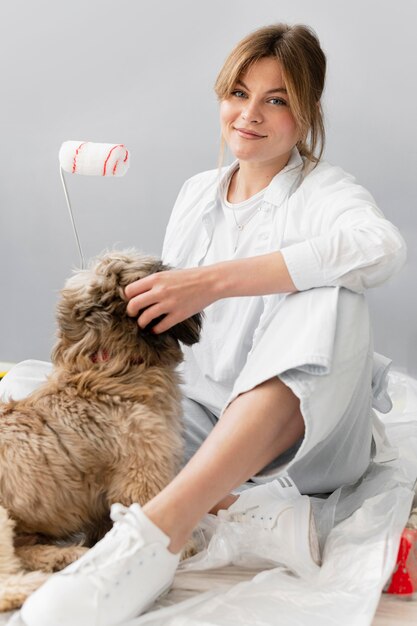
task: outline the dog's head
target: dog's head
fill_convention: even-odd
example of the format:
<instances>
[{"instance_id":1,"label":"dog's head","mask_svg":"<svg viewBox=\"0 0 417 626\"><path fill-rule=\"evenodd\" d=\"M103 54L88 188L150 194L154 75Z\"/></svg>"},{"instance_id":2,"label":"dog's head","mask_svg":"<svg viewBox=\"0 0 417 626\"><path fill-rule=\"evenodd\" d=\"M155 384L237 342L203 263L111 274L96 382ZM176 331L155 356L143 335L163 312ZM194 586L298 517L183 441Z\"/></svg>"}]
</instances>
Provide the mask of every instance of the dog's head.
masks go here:
<instances>
[{"instance_id":1,"label":"dog's head","mask_svg":"<svg viewBox=\"0 0 417 626\"><path fill-rule=\"evenodd\" d=\"M172 365L178 363L182 357L179 342L189 345L198 342L202 323L202 315L198 313L163 333L153 334L149 328L141 329L137 323L137 319L129 317L126 312L127 302L124 290L127 285L150 274L171 269L156 258L143 255L133 249L119 252L109 252L97 258L88 269L77 271L66 283L57 307L58 341L53 351L52 359L55 364L64 364L77 370L83 369L91 363L117 359L121 366L127 367L133 363L145 363L149 365Z\"/></svg>"}]
</instances>

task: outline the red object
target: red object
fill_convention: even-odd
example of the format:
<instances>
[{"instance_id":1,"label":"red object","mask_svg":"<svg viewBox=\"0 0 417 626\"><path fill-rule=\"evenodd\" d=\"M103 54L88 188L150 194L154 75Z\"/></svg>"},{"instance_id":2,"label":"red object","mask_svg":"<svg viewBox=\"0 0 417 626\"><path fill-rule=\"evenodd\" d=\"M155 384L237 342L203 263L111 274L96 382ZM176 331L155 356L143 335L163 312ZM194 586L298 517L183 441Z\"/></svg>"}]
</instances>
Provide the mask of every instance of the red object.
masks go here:
<instances>
[{"instance_id":1,"label":"red object","mask_svg":"<svg viewBox=\"0 0 417 626\"><path fill-rule=\"evenodd\" d=\"M88 142L82 142L78 147L75 152L73 163L72 173L75 173L76 171L77 166L77 162L76 162L78 154L82 147L82 146L86 144Z\"/></svg>"},{"instance_id":2,"label":"red object","mask_svg":"<svg viewBox=\"0 0 417 626\"><path fill-rule=\"evenodd\" d=\"M405 528L403 531L400 542L396 565L388 585L384 590L386 593L406 596L417 592L417 529Z\"/></svg>"},{"instance_id":3,"label":"red object","mask_svg":"<svg viewBox=\"0 0 417 626\"><path fill-rule=\"evenodd\" d=\"M125 158L124 158L123 162L127 162L126 161L128 157L128 152L124 145L122 144L121 144L113 146L110 150L109 153L105 161L103 171L103 176L107 175L106 174L106 171L107 163L111 155L112 151L118 147L125 148L126 152ZM113 168L113 175L115 175L116 169L118 164L118 160L117 160Z\"/></svg>"}]
</instances>

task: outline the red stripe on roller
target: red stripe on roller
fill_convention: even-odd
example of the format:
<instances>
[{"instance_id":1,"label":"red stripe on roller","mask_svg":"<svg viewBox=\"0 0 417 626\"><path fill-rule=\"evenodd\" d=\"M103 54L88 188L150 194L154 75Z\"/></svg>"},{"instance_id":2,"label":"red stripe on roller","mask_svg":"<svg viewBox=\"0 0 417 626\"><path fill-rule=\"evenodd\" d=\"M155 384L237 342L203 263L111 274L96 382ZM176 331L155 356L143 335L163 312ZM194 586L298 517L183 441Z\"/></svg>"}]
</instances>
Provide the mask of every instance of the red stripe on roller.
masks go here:
<instances>
[{"instance_id":1,"label":"red stripe on roller","mask_svg":"<svg viewBox=\"0 0 417 626\"><path fill-rule=\"evenodd\" d=\"M116 171L117 168L119 163L119 159L118 159L115 164L113 170L113 175L115 175ZM128 159L128 151L129 150L125 149L126 153L125 157L123 161L125 164ZM123 145L122 147L124 147Z\"/></svg>"},{"instance_id":2,"label":"red stripe on roller","mask_svg":"<svg viewBox=\"0 0 417 626\"><path fill-rule=\"evenodd\" d=\"M105 176L106 174L107 163L110 157L113 150L119 147L120 147L124 148L123 144L120 144L113 146L109 152L104 164L103 170L103 174L101 175ZM113 173L114 175L114 170Z\"/></svg>"},{"instance_id":3,"label":"red stripe on roller","mask_svg":"<svg viewBox=\"0 0 417 626\"><path fill-rule=\"evenodd\" d=\"M72 173L75 173L77 168L77 165L76 160L80 150L81 150L82 146L87 144L89 142L84 142L80 144L76 150L75 153L73 161Z\"/></svg>"}]
</instances>

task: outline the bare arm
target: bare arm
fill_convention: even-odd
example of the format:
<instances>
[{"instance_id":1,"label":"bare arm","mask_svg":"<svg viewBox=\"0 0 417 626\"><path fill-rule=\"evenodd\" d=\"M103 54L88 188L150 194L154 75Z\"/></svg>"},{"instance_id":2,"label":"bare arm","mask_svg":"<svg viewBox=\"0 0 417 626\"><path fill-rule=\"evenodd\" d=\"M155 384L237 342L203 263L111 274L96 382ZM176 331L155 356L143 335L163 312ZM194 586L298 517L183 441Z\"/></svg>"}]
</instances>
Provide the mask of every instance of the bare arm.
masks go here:
<instances>
[{"instance_id":1,"label":"bare arm","mask_svg":"<svg viewBox=\"0 0 417 626\"><path fill-rule=\"evenodd\" d=\"M275 252L267 254L243 259L220 262L209 266L160 272L130 284L124 292L129 300L127 311L130 316L137 316L139 311L146 308L138 319L139 326L143 328L161 314L166 317L154 327L154 332L159 333L164 331L205 308L217 300L229 297L263 295L296 291L281 253Z\"/></svg>"},{"instance_id":2,"label":"bare arm","mask_svg":"<svg viewBox=\"0 0 417 626\"><path fill-rule=\"evenodd\" d=\"M225 261L209 266L214 273L220 298L243 296L264 295L276 293L285 293L297 291L289 273L281 252L279 251L258 256L230 261Z\"/></svg>"}]
</instances>

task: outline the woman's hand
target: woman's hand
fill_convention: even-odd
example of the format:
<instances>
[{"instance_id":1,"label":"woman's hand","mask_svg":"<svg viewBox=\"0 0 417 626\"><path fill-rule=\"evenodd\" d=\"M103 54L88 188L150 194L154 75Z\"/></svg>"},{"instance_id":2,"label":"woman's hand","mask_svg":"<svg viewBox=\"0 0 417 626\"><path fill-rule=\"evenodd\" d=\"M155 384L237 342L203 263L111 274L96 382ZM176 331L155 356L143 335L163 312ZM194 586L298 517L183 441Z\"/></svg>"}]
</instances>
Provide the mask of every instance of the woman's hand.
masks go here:
<instances>
[{"instance_id":1,"label":"woman's hand","mask_svg":"<svg viewBox=\"0 0 417 626\"><path fill-rule=\"evenodd\" d=\"M124 291L129 300L127 311L130 316L135 317L143 310L138 319L139 326L144 329L152 320L161 316L166 316L152 328L157 333L163 332L205 308L217 300L230 297L249 296L258 296L277 293L289 293L297 291L288 270L281 252L277 251L263 255L220 262L215 264L196 268L165 271L156 273L128 285Z\"/></svg>"},{"instance_id":2,"label":"woman's hand","mask_svg":"<svg viewBox=\"0 0 417 626\"><path fill-rule=\"evenodd\" d=\"M164 271L155 273L128 285L125 290L125 294L129 301L127 308L128 315L135 317L143 310L138 319L138 325L143 329L154 319L164 315L163 319L152 328L153 332L161 333L199 312L217 299L214 287L215 282L209 267L196 268Z\"/></svg>"}]
</instances>

